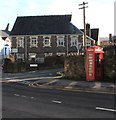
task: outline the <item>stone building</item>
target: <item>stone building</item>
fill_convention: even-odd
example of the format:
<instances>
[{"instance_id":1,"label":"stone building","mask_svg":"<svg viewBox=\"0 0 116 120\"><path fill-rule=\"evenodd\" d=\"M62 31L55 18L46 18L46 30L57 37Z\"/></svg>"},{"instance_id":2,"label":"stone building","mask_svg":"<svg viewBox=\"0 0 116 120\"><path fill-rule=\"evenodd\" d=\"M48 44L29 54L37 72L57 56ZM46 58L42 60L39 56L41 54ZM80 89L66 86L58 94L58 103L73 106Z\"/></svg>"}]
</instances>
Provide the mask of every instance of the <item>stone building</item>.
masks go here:
<instances>
[{"instance_id":1,"label":"stone building","mask_svg":"<svg viewBox=\"0 0 116 120\"><path fill-rule=\"evenodd\" d=\"M48 56L61 56L66 54L70 52L77 52L79 48L81 51L81 47L83 43L83 32L71 23L71 19L72 15L47 15L45 16L25 16L17 17L17 18L14 25L10 35L12 40L12 48L13 52L15 49L15 53L12 52L13 55L15 55L16 59L30 60L35 59L35 61L42 62L43 62L45 57Z\"/></svg>"}]
</instances>

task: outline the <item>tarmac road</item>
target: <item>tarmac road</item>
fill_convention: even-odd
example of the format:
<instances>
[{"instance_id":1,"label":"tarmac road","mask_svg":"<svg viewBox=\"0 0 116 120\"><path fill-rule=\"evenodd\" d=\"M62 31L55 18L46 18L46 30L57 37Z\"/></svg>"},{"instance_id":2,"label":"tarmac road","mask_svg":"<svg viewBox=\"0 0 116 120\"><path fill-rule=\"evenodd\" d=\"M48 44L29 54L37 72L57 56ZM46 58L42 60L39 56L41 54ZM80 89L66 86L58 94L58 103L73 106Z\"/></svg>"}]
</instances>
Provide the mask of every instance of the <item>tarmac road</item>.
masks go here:
<instances>
[{"instance_id":1,"label":"tarmac road","mask_svg":"<svg viewBox=\"0 0 116 120\"><path fill-rule=\"evenodd\" d=\"M104 94L79 92L65 91L60 90L48 89L34 88L19 84L15 83L3 83L3 108L3 118L115 118L116 116L114 116L115 111L113 111L114 109L114 96L111 94ZM103 111L102 109L103 107Z\"/></svg>"},{"instance_id":2,"label":"tarmac road","mask_svg":"<svg viewBox=\"0 0 116 120\"><path fill-rule=\"evenodd\" d=\"M114 94L101 93L78 91L72 91L62 90L38 88L34 87L31 87L25 84L19 84L19 83L15 81L16 82L3 82L2 85L2 99L3 103L2 110L3 114L2 115L3 118L112 118L112 119L116 118L115 114L114 113L116 112L114 103L115 99ZM34 78L42 77L55 76L55 70L50 71L41 71L41 72L37 74L38 73L33 72L30 77ZM6 77L5 73L3 78L5 79L7 78L7 80L11 78L18 78L18 80L25 79L29 78L29 73L24 73L23 75L19 73L14 76L11 74L7 75Z\"/></svg>"}]
</instances>

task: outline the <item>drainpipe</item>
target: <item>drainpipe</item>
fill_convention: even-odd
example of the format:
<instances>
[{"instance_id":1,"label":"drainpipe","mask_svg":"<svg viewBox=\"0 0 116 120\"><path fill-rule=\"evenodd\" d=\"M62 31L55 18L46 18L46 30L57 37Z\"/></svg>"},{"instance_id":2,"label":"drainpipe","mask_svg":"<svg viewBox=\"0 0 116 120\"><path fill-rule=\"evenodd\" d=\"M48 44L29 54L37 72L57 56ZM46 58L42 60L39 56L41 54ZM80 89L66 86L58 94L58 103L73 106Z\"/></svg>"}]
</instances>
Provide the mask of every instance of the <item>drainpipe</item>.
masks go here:
<instances>
[{"instance_id":1,"label":"drainpipe","mask_svg":"<svg viewBox=\"0 0 116 120\"><path fill-rule=\"evenodd\" d=\"M28 47L27 43L28 45L27 41L27 37L25 37L25 61L27 61L27 54L28 50L27 52L27 45Z\"/></svg>"},{"instance_id":2,"label":"drainpipe","mask_svg":"<svg viewBox=\"0 0 116 120\"><path fill-rule=\"evenodd\" d=\"M68 35L66 35L67 47L67 56L69 51L68 48L69 50L68 45Z\"/></svg>"}]
</instances>

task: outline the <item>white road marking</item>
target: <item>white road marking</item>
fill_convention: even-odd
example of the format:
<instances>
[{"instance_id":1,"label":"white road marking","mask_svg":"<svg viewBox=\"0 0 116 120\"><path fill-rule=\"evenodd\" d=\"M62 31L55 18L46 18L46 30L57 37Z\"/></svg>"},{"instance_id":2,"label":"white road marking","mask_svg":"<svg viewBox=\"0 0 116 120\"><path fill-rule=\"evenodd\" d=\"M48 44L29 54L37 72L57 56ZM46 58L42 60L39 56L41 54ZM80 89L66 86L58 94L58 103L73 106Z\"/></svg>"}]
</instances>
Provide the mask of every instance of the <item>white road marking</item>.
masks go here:
<instances>
[{"instance_id":1,"label":"white road marking","mask_svg":"<svg viewBox=\"0 0 116 120\"><path fill-rule=\"evenodd\" d=\"M22 81L21 83L27 84L31 83L28 81Z\"/></svg>"},{"instance_id":2,"label":"white road marking","mask_svg":"<svg viewBox=\"0 0 116 120\"><path fill-rule=\"evenodd\" d=\"M101 88L101 83L99 82L95 82L95 86L94 84L93 88L98 89L96 88Z\"/></svg>"},{"instance_id":3,"label":"white road marking","mask_svg":"<svg viewBox=\"0 0 116 120\"><path fill-rule=\"evenodd\" d=\"M52 102L61 104L63 102L54 100Z\"/></svg>"},{"instance_id":4,"label":"white road marking","mask_svg":"<svg viewBox=\"0 0 116 120\"><path fill-rule=\"evenodd\" d=\"M78 83L79 82L73 82L69 83L69 85L64 88L69 89L74 88L72 87Z\"/></svg>"},{"instance_id":5,"label":"white road marking","mask_svg":"<svg viewBox=\"0 0 116 120\"><path fill-rule=\"evenodd\" d=\"M30 83L29 81L19 81L16 83L21 83L27 85L31 84Z\"/></svg>"},{"instance_id":6,"label":"white road marking","mask_svg":"<svg viewBox=\"0 0 116 120\"><path fill-rule=\"evenodd\" d=\"M100 107L96 107L96 110L102 110L107 111L116 112L116 110L112 109L104 108Z\"/></svg>"},{"instance_id":7,"label":"white road marking","mask_svg":"<svg viewBox=\"0 0 116 120\"><path fill-rule=\"evenodd\" d=\"M77 84L79 82L72 82L68 85L71 86L73 86Z\"/></svg>"},{"instance_id":8,"label":"white road marking","mask_svg":"<svg viewBox=\"0 0 116 120\"><path fill-rule=\"evenodd\" d=\"M56 82L60 80L53 80L49 82L44 84L44 85L48 85Z\"/></svg>"},{"instance_id":9,"label":"white road marking","mask_svg":"<svg viewBox=\"0 0 116 120\"><path fill-rule=\"evenodd\" d=\"M6 78L6 80L10 80L12 78Z\"/></svg>"},{"instance_id":10,"label":"white road marking","mask_svg":"<svg viewBox=\"0 0 116 120\"><path fill-rule=\"evenodd\" d=\"M21 95L21 97L25 97L27 96Z\"/></svg>"},{"instance_id":11,"label":"white road marking","mask_svg":"<svg viewBox=\"0 0 116 120\"><path fill-rule=\"evenodd\" d=\"M14 96L21 96L18 94L14 94Z\"/></svg>"},{"instance_id":12,"label":"white road marking","mask_svg":"<svg viewBox=\"0 0 116 120\"><path fill-rule=\"evenodd\" d=\"M34 97L31 97L31 99L34 99Z\"/></svg>"}]
</instances>

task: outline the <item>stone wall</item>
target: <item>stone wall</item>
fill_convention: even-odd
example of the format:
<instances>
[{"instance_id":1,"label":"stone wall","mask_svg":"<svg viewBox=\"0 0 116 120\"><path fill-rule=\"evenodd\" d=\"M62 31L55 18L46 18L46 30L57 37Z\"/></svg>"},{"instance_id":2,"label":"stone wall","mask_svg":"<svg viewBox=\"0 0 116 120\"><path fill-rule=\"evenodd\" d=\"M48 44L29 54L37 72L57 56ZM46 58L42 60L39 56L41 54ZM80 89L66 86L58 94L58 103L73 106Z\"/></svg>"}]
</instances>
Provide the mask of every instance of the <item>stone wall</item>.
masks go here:
<instances>
[{"instance_id":1,"label":"stone wall","mask_svg":"<svg viewBox=\"0 0 116 120\"><path fill-rule=\"evenodd\" d=\"M67 56L65 59L64 69L65 77L70 79L81 80L86 80L85 69L85 55L74 55L70 56ZM116 46L108 46L110 47L105 47L104 50L104 80L102 81L111 81L115 82L116 76Z\"/></svg>"},{"instance_id":2,"label":"stone wall","mask_svg":"<svg viewBox=\"0 0 116 120\"><path fill-rule=\"evenodd\" d=\"M64 65L64 69L65 77L69 78L69 79L84 80L85 78L85 66L84 68L85 64L84 65L85 61L85 56L84 55L80 55L74 56L76 55L72 56L67 56L65 59Z\"/></svg>"},{"instance_id":3,"label":"stone wall","mask_svg":"<svg viewBox=\"0 0 116 120\"><path fill-rule=\"evenodd\" d=\"M105 53L104 58L104 79L107 80L113 80L115 83L116 79L116 46L115 45L113 46L109 46L104 48Z\"/></svg>"}]
</instances>

